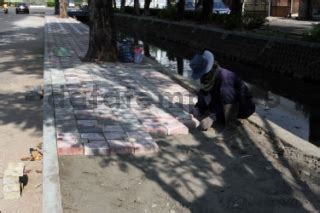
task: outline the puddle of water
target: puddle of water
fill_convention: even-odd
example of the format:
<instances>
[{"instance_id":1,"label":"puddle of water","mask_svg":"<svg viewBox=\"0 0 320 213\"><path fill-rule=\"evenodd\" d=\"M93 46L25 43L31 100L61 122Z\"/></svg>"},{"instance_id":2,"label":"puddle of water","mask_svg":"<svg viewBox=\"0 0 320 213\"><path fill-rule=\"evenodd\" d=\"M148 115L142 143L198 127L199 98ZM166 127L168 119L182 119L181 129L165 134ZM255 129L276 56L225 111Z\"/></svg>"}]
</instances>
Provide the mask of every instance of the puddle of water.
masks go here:
<instances>
[{"instance_id":1,"label":"puddle of water","mask_svg":"<svg viewBox=\"0 0 320 213\"><path fill-rule=\"evenodd\" d=\"M307 140L320 147L320 133L319 129L320 125L320 113L308 103L312 102L313 100L303 98L303 93L301 99L306 100L300 102L285 97L279 94L281 92L285 94L292 92L290 87L284 87L274 81L269 79L264 75L260 75L255 76L247 73L245 68L236 65L237 69L232 69L234 66L226 61L220 61L221 66L236 72L239 75L245 80L253 95L257 108L256 113L262 117L267 119L273 122L279 126L289 131L302 139ZM161 47L157 42L157 46L152 45L148 39L148 47L151 57L159 63L174 73L177 73L189 78L191 75L191 70L189 66L189 60L182 56L177 56L176 54L166 50L166 47ZM143 45L143 41L139 41L139 45ZM190 53L185 54L190 58ZM272 77L278 79L277 75ZM255 69L258 73L260 70Z\"/></svg>"}]
</instances>

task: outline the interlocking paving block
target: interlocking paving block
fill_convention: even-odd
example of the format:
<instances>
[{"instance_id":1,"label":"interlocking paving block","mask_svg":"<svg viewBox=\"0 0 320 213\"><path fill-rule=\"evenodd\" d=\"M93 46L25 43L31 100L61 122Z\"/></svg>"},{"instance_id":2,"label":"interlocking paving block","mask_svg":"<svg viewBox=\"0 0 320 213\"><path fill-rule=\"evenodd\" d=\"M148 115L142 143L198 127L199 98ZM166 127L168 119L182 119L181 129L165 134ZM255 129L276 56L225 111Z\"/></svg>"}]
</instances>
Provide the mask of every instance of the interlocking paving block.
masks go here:
<instances>
[{"instance_id":1,"label":"interlocking paving block","mask_svg":"<svg viewBox=\"0 0 320 213\"><path fill-rule=\"evenodd\" d=\"M172 123L164 124L164 125L168 131L168 135L185 135L189 133L189 130L186 126L179 122L176 122Z\"/></svg>"},{"instance_id":2,"label":"interlocking paving block","mask_svg":"<svg viewBox=\"0 0 320 213\"><path fill-rule=\"evenodd\" d=\"M164 125L157 122L153 122L147 121L142 123L144 127L144 130L148 132L150 134L155 137L164 137L168 135L168 130Z\"/></svg>"},{"instance_id":3,"label":"interlocking paving block","mask_svg":"<svg viewBox=\"0 0 320 213\"><path fill-rule=\"evenodd\" d=\"M105 132L103 133L106 139L109 140L126 140L127 138L127 136L125 132L117 131L119 132Z\"/></svg>"},{"instance_id":4,"label":"interlocking paving block","mask_svg":"<svg viewBox=\"0 0 320 213\"><path fill-rule=\"evenodd\" d=\"M121 125L106 125L103 129L104 132L122 132L124 131Z\"/></svg>"},{"instance_id":5,"label":"interlocking paving block","mask_svg":"<svg viewBox=\"0 0 320 213\"><path fill-rule=\"evenodd\" d=\"M104 136L102 135L104 134L98 133L82 133L80 134L82 139L86 139L90 141L94 141L105 140Z\"/></svg>"},{"instance_id":6,"label":"interlocking paving block","mask_svg":"<svg viewBox=\"0 0 320 213\"><path fill-rule=\"evenodd\" d=\"M152 138L150 134L144 131L130 131L126 132L129 141L133 142L143 139L149 139L151 140Z\"/></svg>"},{"instance_id":7,"label":"interlocking paving block","mask_svg":"<svg viewBox=\"0 0 320 213\"><path fill-rule=\"evenodd\" d=\"M58 155L83 155L83 147L81 138L80 138L78 133L57 133L57 145Z\"/></svg>"},{"instance_id":8,"label":"interlocking paving block","mask_svg":"<svg viewBox=\"0 0 320 213\"><path fill-rule=\"evenodd\" d=\"M117 147L120 153L131 153L133 144L140 142L140 151L136 148L137 153L149 152L151 150L157 150L151 136L161 136L179 134L188 134L188 128L194 125L193 121L188 112L190 102L195 96L190 94L187 90L177 84L168 76L143 65L106 63L102 64L84 64L77 58L87 53L88 37L78 36L66 41L61 34L73 37L73 33L78 33L70 28L61 29L58 24L50 24L49 49L45 56L45 66L52 69L50 79L53 84L53 97L56 119L56 129L58 133L80 134L72 136L72 135L57 136L60 146L74 143L73 146L84 146L84 150L90 146L94 146L92 142L97 141L107 142L111 151L117 154ZM71 57L54 57L53 48L58 46L69 48ZM150 140L152 145L140 141ZM76 42L81 45L74 45L69 42Z\"/></svg>"},{"instance_id":9,"label":"interlocking paving block","mask_svg":"<svg viewBox=\"0 0 320 213\"><path fill-rule=\"evenodd\" d=\"M131 142L129 142L122 140L108 140L108 144L110 149L110 154L127 154L132 153L134 152L134 148Z\"/></svg>"},{"instance_id":10,"label":"interlocking paving block","mask_svg":"<svg viewBox=\"0 0 320 213\"><path fill-rule=\"evenodd\" d=\"M89 143L85 143L84 146L84 154L87 155L106 155L110 154L110 151L108 143L104 140L102 141L92 141Z\"/></svg>"},{"instance_id":11,"label":"interlocking paving block","mask_svg":"<svg viewBox=\"0 0 320 213\"><path fill-rule=\"evenodd\" d=\"M140 141L133 142L134 152L134 154L141 154L154 153L159 151L159 148L157 144L151 140L138 140Z\"/></svg>"},{"instance_id":12,"label":"interlocking paving block","mask_svg":"<svg viewBox=\"0 0 320 213\"><path fill-rule=\"evenodd\" d=\"M96 126L98 125L97 120L77 120L77 124L81 126L91 127Z\"/></svg>"},{"instance_id":13,"label":"interlocking paving block","mask_svg":"<svg viewBox=\"0 0 320 213\"><path fill-rule=\"evenodd\" d=\"M92 127L88 126L90 127L83 126L79 126L78 128L80 133L103 133L102 128L98 127Z\"/></svg>"}]
</instances>

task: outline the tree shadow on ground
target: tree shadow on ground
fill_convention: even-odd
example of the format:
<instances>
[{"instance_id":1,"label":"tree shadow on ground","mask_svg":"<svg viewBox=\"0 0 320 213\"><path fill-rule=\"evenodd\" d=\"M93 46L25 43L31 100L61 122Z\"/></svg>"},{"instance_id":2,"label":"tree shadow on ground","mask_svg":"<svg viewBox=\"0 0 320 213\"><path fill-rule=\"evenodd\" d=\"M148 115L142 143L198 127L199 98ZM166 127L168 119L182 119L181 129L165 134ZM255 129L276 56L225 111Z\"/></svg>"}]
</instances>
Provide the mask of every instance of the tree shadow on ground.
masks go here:
<instances>
[{"instance_id":1,"label":"tree shadow on ground","mask_svg":"<svg viewBox=\"0 0 320 213\"><path fill-rule=\"evenodd\" d=\"M311 203L309 207L319 209L318 197L294 174L294 170L285 160L277 161L284 169L288 169L293 178L282 175L268 157L268 153L260 147L258 143L271 143L271 140L255 138L257 133L251 132L243 126L239 126L240 136L220 144L214 137L196 130L190 132L189 136L182 136L159 140L158 143L161 149L159 155L152 157L130 157L119 155L117 162L120 170L126 172L129 166L133 166L142 171L148 179L155 182L175 200L192 212L223 212L235 210L250 212L295 211L302 212L309 211L303 202L307 200ZM140 84L139 88L161 96L153 87ZM101 167L108 168L111 158L106 158L100 163ZM162 82L161 86L165 88L170 87L170 83ZM147 111L151 103L144 106ZM291 181L298 185L298 190ZM122 82L113 82L118 85ZM171 112L167 108L167 114Z\"/></svg>"},{"instance_id":2,"label":"tree shadow on ground","mask_svg":"<svg viewBox=\"0 0 320 213\"><path fill-rule=\"evenodd\" d=\"M270 142L249 129L244 125L239 127L239 135L233 139L219 143L211 132L205 133L195 130L191 130L189 135L169 137L157 140L160 147L160 152L152 156L137 156L119 155L115 158L109 156L96 158L101 168L107 170L113 165L118 166L119 170L129 175L129 168L133 167L143 173L145 178L157 185L172 199L191 212L301 212L315 211L319 210L319 198L301 182L296 180L297 177L291 174L292 168L283 161L278 161L277 167L270 157L269 153L259 145ZM105 78L115 84L124 84L123 80L118 82L113 78L100 73L90 84L104 85L103 81L99 83L99 78ZM91 74L96 75L98 70L109 69L101 65L92 65ZM121 186L121 178L118 182L114 182L110 184L119 186L116 192L110 193L126 193ZM94 196L97 186L85 190L85 196ZM131 72L133 66L127 69L114 66L113 71ZM144 87L142 80L137 86L154 93L151 86ZM117 122L121 125L130 125L130 120ZM284 174L281 169L288 170L293 178ZM161 86L165 88L169 86L164 81ZM103 177L102 181L109 181L108 177ZM83 173L91 168L82 168ZM125 78L127 74L123 73L120 78ZM96 116L97 120L104 118ZM165 97L158 97L164 100ZM153 196L152 192L147 192ZM119 210L115 208L113 212Z\"/></svg>"},{"instance_id":3,"label":"tree shadow on ground","mask_svg":"<svg viewBox=\"0 0 320 213\"><path fill-rule=\"evenodd\" d=\"M1 85L0 94L0 125L8 125L12 124L23 130L34 129L38 135L42 133L42 124L38 121L41 120L42 104L41 100L35 101L28 101L24 99L27 91L38 85L34 85L34 81L40 83L43 76L43 24L41 25L42 18L29 15L31 16L20 16L2 17L4 27L0 32L0 81ZM29 26L32 21L39 21L39 24L35 24L35 27ZM27 25L22 25L27 22Z\"/></svg>"}]
</instances>

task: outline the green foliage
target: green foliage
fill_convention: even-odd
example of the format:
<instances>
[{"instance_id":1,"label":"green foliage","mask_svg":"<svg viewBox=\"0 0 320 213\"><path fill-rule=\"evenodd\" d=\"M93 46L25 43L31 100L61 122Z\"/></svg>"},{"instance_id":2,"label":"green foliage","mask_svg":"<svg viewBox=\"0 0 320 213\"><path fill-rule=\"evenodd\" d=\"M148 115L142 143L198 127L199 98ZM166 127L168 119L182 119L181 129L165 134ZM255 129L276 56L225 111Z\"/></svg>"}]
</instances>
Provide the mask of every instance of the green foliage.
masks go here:
<instances>
[{"instance_id":1,"label":"green foliage","mask_svg":"<svg viewBox=\"0 0 320 213\"><path fill-rule=\"evenodd\" d=\"M55 5L55 1L53 0L48 0L47 2L47 6L50 7L54 7Z\"/></svg>"},{"instance_id":2,"label":"green foliage","mask_svg":"<svg viewBox=\"0 0 320 213\"><path fill-rule=\"evenodd\" d=\"M256 15L251 14L247 14L243 16L242 17L242 24L245 29L255 29L259 28L265 24L266 23L266 19L264 17Z\"/></svg>"},{"instance_id":3,"label":"green foliage","mask_svg":"<svg viewBox=\"0 0 320 213\"><path fill-rule=\"evenodd\" d=\"M211 22L212 22L219 25L224 25L225 21L229 15L227 14L212 14L211 17Z\"/></svg>"},{"instance_id":4,"label":"green foliage","mask_svg":"<svg viewBox=\"0 0 320 213\"><path fill-rule=\"evenodd\" d=\"M196 21L200 21L201 15L201 11L199 10L195 10L197 11L185 11L184 16L185 19L187 20Z\"/></svg>"},{"instance_id":5,"label":"green foliage","mask_svg":"<svg viewBox=\"0 0 320 213\"><path fill-rule=\"evenodd\" d=\"M230 15L232 14L225 16L224 16L223 20L224 28L228 30L231 30L241 27L241 16L235 15Z\"/></svg>"},{"instance_id":6,"label":"green foliage","mask_svg":"<svg viewBox=\"0 0 320 213\"><path fill-rule=\"evenodd\" d=\"M167 6L167 7L163 9L159 12L158 17L162 19L173 20L177 20L177 8L173 6Z\"/></svg>"},{"instance_id":7,"label":"green foliage","mask_svg":"<svg viewBox=\"0 0 320 213\"><path fill-rule=\"evenodd\" d=\"M320 24L315 24L317 25L314 25L310 31L306 34L304 36L305 40L306 40L314 42L320 42Z\"/></svg>"},{"instance_id":8,"label":"green foliage","mask_svg":"<svg viewBox=\"0 0 320 213\"><path fill-rule=\"evenodd\" d=\"M47 6L50 7L54 7L55 5L55 3L53 2L47 2Z\"/></svg>"}]
</instances>

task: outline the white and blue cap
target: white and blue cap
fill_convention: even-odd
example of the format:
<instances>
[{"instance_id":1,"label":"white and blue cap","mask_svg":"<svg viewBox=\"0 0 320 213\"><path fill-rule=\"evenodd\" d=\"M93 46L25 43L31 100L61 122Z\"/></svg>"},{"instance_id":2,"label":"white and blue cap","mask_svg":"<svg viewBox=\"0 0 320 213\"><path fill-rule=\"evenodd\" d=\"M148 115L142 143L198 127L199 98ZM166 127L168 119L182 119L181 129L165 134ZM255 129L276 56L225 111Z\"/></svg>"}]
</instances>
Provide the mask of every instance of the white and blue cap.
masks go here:
<instances>
[{"instance_id":1,"label":"white and blue cap","mask_svg":"<svg viewBox=\"0 0 320 213\"><path fill-rule=\"evenodd\" d=\"M208 73L212 69L214 62L214 56L210 51L206 50L202 53L204 54L196 54L190 62L190 68L192 69L192 73L191 78L195 80L197 80L201 78L204 74Z\"/></svg>"}]
</instances>

